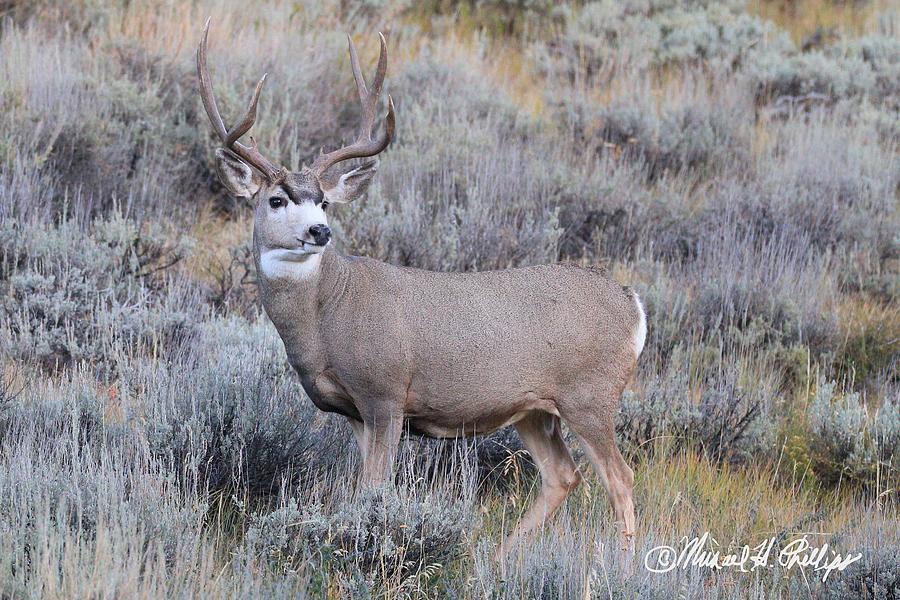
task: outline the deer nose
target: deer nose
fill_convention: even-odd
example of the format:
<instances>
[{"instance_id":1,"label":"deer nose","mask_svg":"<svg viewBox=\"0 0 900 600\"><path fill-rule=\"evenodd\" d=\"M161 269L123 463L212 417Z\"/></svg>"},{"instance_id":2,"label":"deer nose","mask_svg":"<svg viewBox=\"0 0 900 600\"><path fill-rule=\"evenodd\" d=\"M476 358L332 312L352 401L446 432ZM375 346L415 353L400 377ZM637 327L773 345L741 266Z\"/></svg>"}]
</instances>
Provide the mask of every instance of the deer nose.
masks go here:
<instances>
[{"instance_id":1,"label":"deer nose","mask_svg":"<svg viewBox=\"0 0 900 600\"><path fill-rule=\"evenodd\" d=\"M326 224L317 224L309 227L309 233L317 245L325 245L330 241L331 235L331 230Z\"/></svg>"}]
</instances>

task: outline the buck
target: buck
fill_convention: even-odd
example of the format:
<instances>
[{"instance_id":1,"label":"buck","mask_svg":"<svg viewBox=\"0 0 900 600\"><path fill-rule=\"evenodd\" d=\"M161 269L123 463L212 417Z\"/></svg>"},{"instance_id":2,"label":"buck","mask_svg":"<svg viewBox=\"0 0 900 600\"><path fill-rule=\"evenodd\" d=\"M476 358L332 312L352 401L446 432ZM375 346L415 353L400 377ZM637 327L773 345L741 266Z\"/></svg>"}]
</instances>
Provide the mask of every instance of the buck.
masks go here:
<instances>
[{"instance_id":1,"label":"buck","mask_svg":"<svg viewBox=\"0 0 900 600\"><path fill-rule=\"evenodd\" d=\"M392 479L392 464L403 431L440 438L486 434L513 424L540 471L540 494L501 547L501 553L552 516L581 479L563 437L562 421L576 434L609 496L626 549L633 548L635 521L632 497L633 473L616 447L613 424L621 393L632 375L646 338L645 312L637 295L595 269L557 264L477 273L442 273L395 266L368 258L344 256L332 248L326 208L359 199L375 176L378 156L394 138L395 110L389 95L384 128L373 138L377 106L387 67L386 41L380 35L380 56L371 88L367 88L351 38L349 44L350 63L363 113L357 138L352 144L329 153L320 152L312 164L293 171L275 165L262 155L252 137L248 146L239 141L255 123L258 100L266 75L258 82L244 117L229 130L217 108L207 68L208 20L196 55L201 98L214 130L224 146L216 151L218 176L233 195L248 199L254 210L253 245L263 308L282 338L288 358L315 406L347 418L363 456L360 486L376 486ZM330 177L329 169L348 159L369 160Z\"/></svg>"}]
</instances>

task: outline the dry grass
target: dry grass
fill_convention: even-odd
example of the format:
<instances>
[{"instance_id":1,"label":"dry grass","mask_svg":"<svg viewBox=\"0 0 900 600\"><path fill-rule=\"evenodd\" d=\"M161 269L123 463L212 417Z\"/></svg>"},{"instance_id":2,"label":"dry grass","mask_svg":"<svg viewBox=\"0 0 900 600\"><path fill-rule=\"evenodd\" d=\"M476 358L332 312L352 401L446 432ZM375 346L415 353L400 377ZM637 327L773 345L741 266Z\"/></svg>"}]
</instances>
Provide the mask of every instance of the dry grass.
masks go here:
<instances>
[{"instance_id":1,"label":"dry grass","mask_svg":"<svg viewBox=\"0 0 900 600\"><path fill-rule=\"evenodd\" d=\"M853 37L877 31L878 27L878 17L886 13L892 6L891 0L877 0L865 2L847 2L831 0L750 0L747 5L749 11L775 23L790 33L795 42L799 44L819 30L828 31Z\"/></svg>"}]
</instances>

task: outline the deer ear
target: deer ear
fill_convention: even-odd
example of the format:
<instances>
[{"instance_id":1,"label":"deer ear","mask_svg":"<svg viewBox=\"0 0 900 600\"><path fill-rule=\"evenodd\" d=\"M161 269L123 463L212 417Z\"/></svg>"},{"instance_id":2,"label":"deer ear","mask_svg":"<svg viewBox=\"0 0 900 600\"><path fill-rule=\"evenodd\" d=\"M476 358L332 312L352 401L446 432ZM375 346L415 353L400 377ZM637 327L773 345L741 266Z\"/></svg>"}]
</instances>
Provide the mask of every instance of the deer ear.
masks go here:
<instances>
[{"instance_id":1,"label":"deer ear","mask_svg":"<svg viewBox=\"0 0 900 600\"><path fill-rule=\"evenodd\" d=\"M325 200L329 203L348 203L360 197L367 189L371 183L377 169L378 163L377 159L365 163L347 172L340 177L337 184L333 187L327 189L323 189Z\"/></svg>"},{"instance_id":2,"label":"deer ear","mask_svg":"<svg viewBox=\"0 0 900 600\"><path fill-rule=\"evenodd\" d=\"M232 152L220 147L216 152L216 168L220 181L235 197L251 199L259 189L262 182L260 176L248 165Z\"/></svg>"}]
</instances>

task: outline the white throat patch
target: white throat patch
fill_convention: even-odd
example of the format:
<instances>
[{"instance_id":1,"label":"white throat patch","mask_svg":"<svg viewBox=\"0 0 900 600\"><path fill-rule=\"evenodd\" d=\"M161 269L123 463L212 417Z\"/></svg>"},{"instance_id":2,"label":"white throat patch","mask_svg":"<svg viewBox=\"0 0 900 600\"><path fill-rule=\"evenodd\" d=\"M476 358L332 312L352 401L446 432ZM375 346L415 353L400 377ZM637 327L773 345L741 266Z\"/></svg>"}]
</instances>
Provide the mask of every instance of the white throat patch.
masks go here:
<instances>
[{"instance_id":1,"label":"white throat patch","mask_svg":"<svg viewBox=\"0 0 900 600\"><path fill-rule=\"evenodd\" d=\"M293 250L281 249L274 249L263 252L260 257L260 267L266 279L288 279L303 280L316 273L321 262L322 252L310 253L304 253Z\"/></svg>"}]
</instances>

